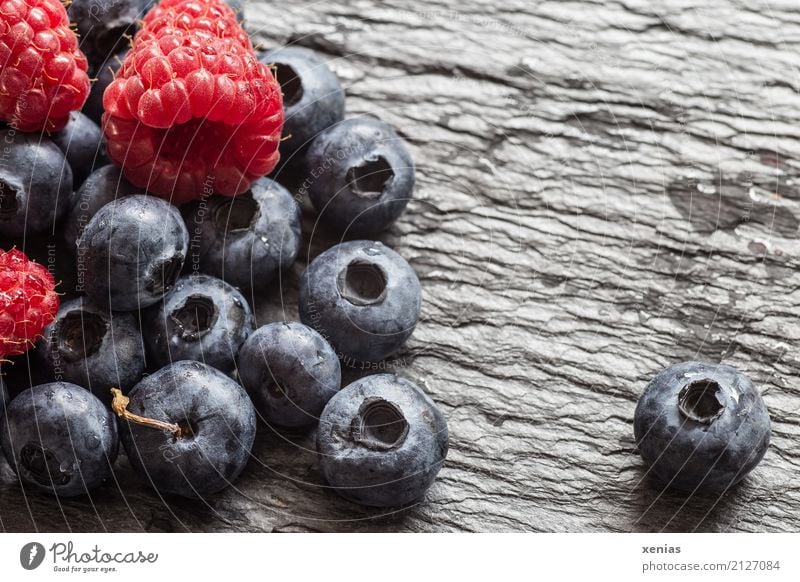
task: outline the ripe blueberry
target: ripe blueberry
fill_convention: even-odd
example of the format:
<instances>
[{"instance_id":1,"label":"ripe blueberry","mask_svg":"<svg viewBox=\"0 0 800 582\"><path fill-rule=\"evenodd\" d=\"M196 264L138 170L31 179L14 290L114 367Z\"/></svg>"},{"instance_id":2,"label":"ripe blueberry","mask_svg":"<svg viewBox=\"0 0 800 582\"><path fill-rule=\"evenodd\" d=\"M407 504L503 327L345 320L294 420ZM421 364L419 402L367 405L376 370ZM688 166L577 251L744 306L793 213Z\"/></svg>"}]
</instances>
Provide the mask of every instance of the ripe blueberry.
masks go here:
<instances>
[{"instance_id":1,"label":"ripe blueberry","mask_svg":"<svg viewBox=\"0 0 800 582\"><path fill-rule=\"evenodd\" d=\"M129 400L117 391L112 407L120 417L121 440L133 467L160 493L199 498L219 492L236 479L249 459L256 431L256 412L247 394L239 384L218 370L198 362L180 361L147 376L129 393Z\"/></svg>"},{"instance_id":2,"label":"ripe blueberry","mask_svg":"<svg viewBox=\"0 0 800 582\"><path fill-rule=\"evenodd\" d=\"M640 454L649 467L649 474L669 487L688 492L702 491L721 492L743 479L760 461L766 452L770 438L770 422L768 413L760 395L748 377L729 365L686 362L668 367L653 378L638 402L634 419L634 432Z\"/></svg>"},{"instance_id":3,"label":"ripe blueberry","mask_svg":"<svg viewBox=\"0 0 800 582\"><path fill-rule=\"evenodd\" d=\"M65 128L50 137L53 141L65 155L73 173L73 188L78 189L95 168L99 168L109 163L105 153L104 141L102 131L98 125L83 113L73 112L70 116L70 120Z\"/></svg>"},{"instance_id":4,"label":"ripe blueberry","mask_svg":"<svg viewBox=\"0 0 800 582\"><path fill-rule=\"evenodd\" d=\"M243 345L238 357L238 369L241 382L250 395L261 417L269 424L289 428L303 427L316 423L325 405L340 388L341 376L340 362L330 345L315 331L299 323L279 322L266 325L256 330Z\"/></svg>"},{"instance_id":5,"label":"ripe blueberry","mask_svg":"<svg viewBox=\"0 0 800 582\"><path fill-rule=\"evenodd\" d=\"M123 177L121 169L114 165L106 165L94 171L71 197L69 210L63 224L62 233L66 242L74 250L76 242L85 227L91 219L102 207L118 198L135 194L141 193L141 189L134 187Z\"/></svg>"},{"instance_id":6,"label":"ripe blueberry","mask_svg":"<svg viewBox=\"0 0 800 582\"><path fill-rule=\"evenodd\" d=\"M296 151L306 148L320 132L344 119L345 101L344 92L337 77L317 54L307 48L288 46L265 53L259 60L275 67L277 80L282 85L285 120L283 134L288 137L281 143L280 150L281 158L288 161Z\"/></svg>"},{"instance_id":7,"label":"ripe blueberry","mask_svg":"<svg viewBox=\"0 0 800 582\"><path fill-rule=\"evenodd\" d=\"M64 381L35 386L22 392L8 405L5 417L0 418L0 443L7 459L23 483L43 492L65 497L87 494L109 478L118 449L117 423L110 410L92 394L79 386Z\"/></svg>"},{"instance_id":8,"label":"ripe blueberry","mask_svg":"<svg viewBox=\"0 0 800 582\"><path fill-rule=\"evenodd\" d=\"M207 200L188 205L185 214L187 225L191 232L192 248L199 247L200 270L241 288L248 288L262 286L270 282L279 269L287 268L293 263L299 250L301 235L300 214L299 207L292 196L283 186L268 178L262 178L255 182L249 191L236 197L213 196Z\"/></svg>"},{"instance_id":9,"label":"ripe blueberry","mask_svg":"<svg viewBox=\"0 0 800 582\"><path fill-rule=\"evenodd\" d=\"M184 360L201 361L226 373L233 373L236 356L242 344L254 329L254 318L251 310L245 299L237 289L217 278L202 274L181 277L162 303L150 308L144 318L143 330L152 360L159 368L173 361Z\"/></svg>"},{"instance_id":10,"label":"ripe blueberry","mask_svg":"<svg viewBox=\"0 0 800 582\"><path fill-rule=\"evenodd\" d=\"M306 156L306 179L310 181L309 196L322 221L350 237L372 237L387 227L399 217L411 198L415 180L415 169L411 156L403 141L389 125L373 118L355 118L343 121L320 133L313 141Z\"/></svg>"},{"instance_id":11,"label":"ripe blueberry","mask_svg":"<svg viewBox=\"0 0 800 582\"><path fill-rule=\"evenodd\" d=\"M77 266L79 278L83 277L83 286L91 299L101 305L110 305L112 310L129 311L155 304L171 289L179 275L188 250L189 236L180 214L176 208L164 200L150 196L137 195L121 198L102 207L87 224L77 242Z\"/></svg>"},{"instance_id":12,"label":"ripe blueberry","mask_svg":"<svg viewBox=\"0 0 800 582\"><path fill-rule=\"evenodd\" d=\"M432 484L446 457L448 449L448 431L445 419L434 403L418 386L407 380L388 374L380 374L365 377L345 387L333 397L325 408L320 419L317 445L323 475L332 488L343 497L364 505L379 507L403 506L421 498Z\"/></svg>"},{"instance_id":13,"label":"ripe blueberry","mask_svg":"<svg viewBox=\"0 0 800 582\"><path fill-rule=\"evenodd\" d=\"M313 260L300 279L299 307L301 321L324 336L347 363L360 362L375 362L395 353L411 334L419 318L421 302L421 289L419 281L411 266L398 254L379 242L365 241L350 241L332 247Z\"/></svg>"},{"instance_id":14,"label":"ripe blueberry","mask_svg":"<svg viewBox=\"0 0 800 582\"><path fill-rule=\"evenodd\" d=\"M72 172L62 151L46 136L35 134L26 134L9 130L0 130L0 141L8 151L0 167L0 236L21 237L53 230L57 222L66 211L73 184Z\"/></svg>"},{"instance_id":15,"label":"ripe blueberry","mask_svg":"<svg viewBox=\"0 0 800 582\"><path fill-rule=\"evenodd\" d=\"M137 320L132 314L120 312L112 313L107 308L97 306L85 298L77 298L62 303L54 321L43 331L43 339L37 344L35 352L46 376L51 379L59 377L86 388L107 405L111 400L110 388L117 387L128 390L140 380L145 370L144 346Z\"/></svg>"}]
</instances>

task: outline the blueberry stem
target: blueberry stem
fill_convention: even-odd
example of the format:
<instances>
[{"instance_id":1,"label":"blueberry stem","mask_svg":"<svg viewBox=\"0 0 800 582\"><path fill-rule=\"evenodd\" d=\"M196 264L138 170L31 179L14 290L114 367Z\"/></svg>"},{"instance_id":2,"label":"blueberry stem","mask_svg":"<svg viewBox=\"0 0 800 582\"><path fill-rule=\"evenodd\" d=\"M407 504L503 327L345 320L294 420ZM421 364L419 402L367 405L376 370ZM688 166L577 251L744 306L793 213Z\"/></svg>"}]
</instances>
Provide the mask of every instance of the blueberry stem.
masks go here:
<instances>
[{"instance_id":1,"label":"blueberry stem","mask_svg":"<svg viewBox=\"0 0 800 582\"><path fill-rule=\"evenodd\" d=\"M113 398L111 405L113 412L123 419L140 425L165 431L172 434L177 438L187 436L181 426L175 423L171 423L143 417L127 410L130 400L127 396L124 396L119 388L112 388L111 391Z\"/></svg>"}]
</instances>

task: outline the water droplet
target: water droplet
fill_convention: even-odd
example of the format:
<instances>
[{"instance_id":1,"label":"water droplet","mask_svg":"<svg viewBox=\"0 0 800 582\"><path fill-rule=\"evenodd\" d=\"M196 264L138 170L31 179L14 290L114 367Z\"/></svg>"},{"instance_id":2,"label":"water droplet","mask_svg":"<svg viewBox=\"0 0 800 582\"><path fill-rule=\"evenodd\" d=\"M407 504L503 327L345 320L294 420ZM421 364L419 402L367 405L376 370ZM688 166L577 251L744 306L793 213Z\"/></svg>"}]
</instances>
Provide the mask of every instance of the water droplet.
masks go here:
<instances>
[{"instance_id":1,"label":"water droplet","mask_svg":"<svg viewBox=\"0 0 800 582\"><path fill-rule=\"evenodd\" d=\"M265 236L258 237L264 245L268 247L269 247L269 241L267 237Z\"/></svg>"}]
</instances>

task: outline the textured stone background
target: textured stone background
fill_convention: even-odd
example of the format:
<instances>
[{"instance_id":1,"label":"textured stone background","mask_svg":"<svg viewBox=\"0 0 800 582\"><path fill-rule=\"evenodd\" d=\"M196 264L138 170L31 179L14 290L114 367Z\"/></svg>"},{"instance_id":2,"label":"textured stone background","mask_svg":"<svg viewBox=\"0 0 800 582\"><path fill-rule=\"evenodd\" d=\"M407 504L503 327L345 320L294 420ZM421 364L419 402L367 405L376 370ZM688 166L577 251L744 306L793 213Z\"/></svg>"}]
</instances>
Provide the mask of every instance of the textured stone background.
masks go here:
<instances>
[{"instance_id":1,"label":"textured stone background","mask_svg":"<svg viewBox=\"0 0 800 582\"><path fill-rule=\"evenodd\" d=\"M422 505L387 516L344 502L322 487L310 435L278 435L261 426L253 460L236 486L206 503L165 500L146 490L121 460L118 486L109 486L89 500L60 501L22 493L4 462L0 467L0 530L169 531L797 531L799 508L800 359L792 344L799 338L800 292L797 231L800 219L800 94L800 14L794 1L648 0L597 1L339 0L251 3L247 10L250 31L267 47L292 42L321 51L347 87L349 115L373 114L393 124L410 142L419 168L416 201L383 240L409 259L422 279L425 295L422 322L392 368L423 385L444 410L451 428L451 451L446 466ZM773 419L773 443L762 464L739 488L721 498L684 498L664 491L645 480L630 428L636 399L651 375L668 364L692 358L731 363L749 374L762 390ZM260 321L296 316L295 281L304 264L332 240L316 231L306 253L281 283L257 292ZM307 235L315 227L310 213L306 219Z\"/></svg>"}]
</instances>

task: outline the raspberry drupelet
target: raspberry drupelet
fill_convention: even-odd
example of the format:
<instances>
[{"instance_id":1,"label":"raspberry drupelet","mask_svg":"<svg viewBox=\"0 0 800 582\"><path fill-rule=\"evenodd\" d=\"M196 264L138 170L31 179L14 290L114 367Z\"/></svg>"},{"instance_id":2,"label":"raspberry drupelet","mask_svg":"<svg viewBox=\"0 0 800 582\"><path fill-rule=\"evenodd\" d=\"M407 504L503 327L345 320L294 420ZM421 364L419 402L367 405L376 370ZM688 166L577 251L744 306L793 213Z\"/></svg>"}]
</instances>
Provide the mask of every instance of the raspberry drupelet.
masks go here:
<instances>
[{"instance_id":1,"label":"raspberry drupelet","mask_svg":"<svg viewBox=\"0 0 800 582\"><path fill-rule=\"evenodd\" d=\"M14 249L6 251L0 249L0 362L6 357L23 354L40 338L44 328L53 321L59 305L59 296L55 291L54 278L45 267L32 261L21 251Z\"/></svg>"},{"instance_id":2,"label":"raspberry drupelet","mask_svg":"<svg viewBox=\"0 0 800 582\"><path fill-rule=\"evenodd\" d=\"M81 109L89 94L90 84L87 72L87 60L79 49L76 34L70 29L68 16L60 0L0 0L0 119L21 132L35 132L43 130L49 132L61 131L68 122L70 113Z\"/></svg>"},{"instance_id":3,"label":"raspberry drupelet","mask_svg":"<svg viewBox=\"0 0 800 582\"><path fill-rule=\"evenodd\" d=\"M278 148L284 119L281 89L270 70L257 60L249 38L237 21L234 12L221 0L164 0L148 13L116 78L105 92L103 122L109 157L123 168L126 178L135 185L179 204L214 192L231 196L247 191L252 181L270 172L278 162Z\"/></svg>"}]
</instances>

